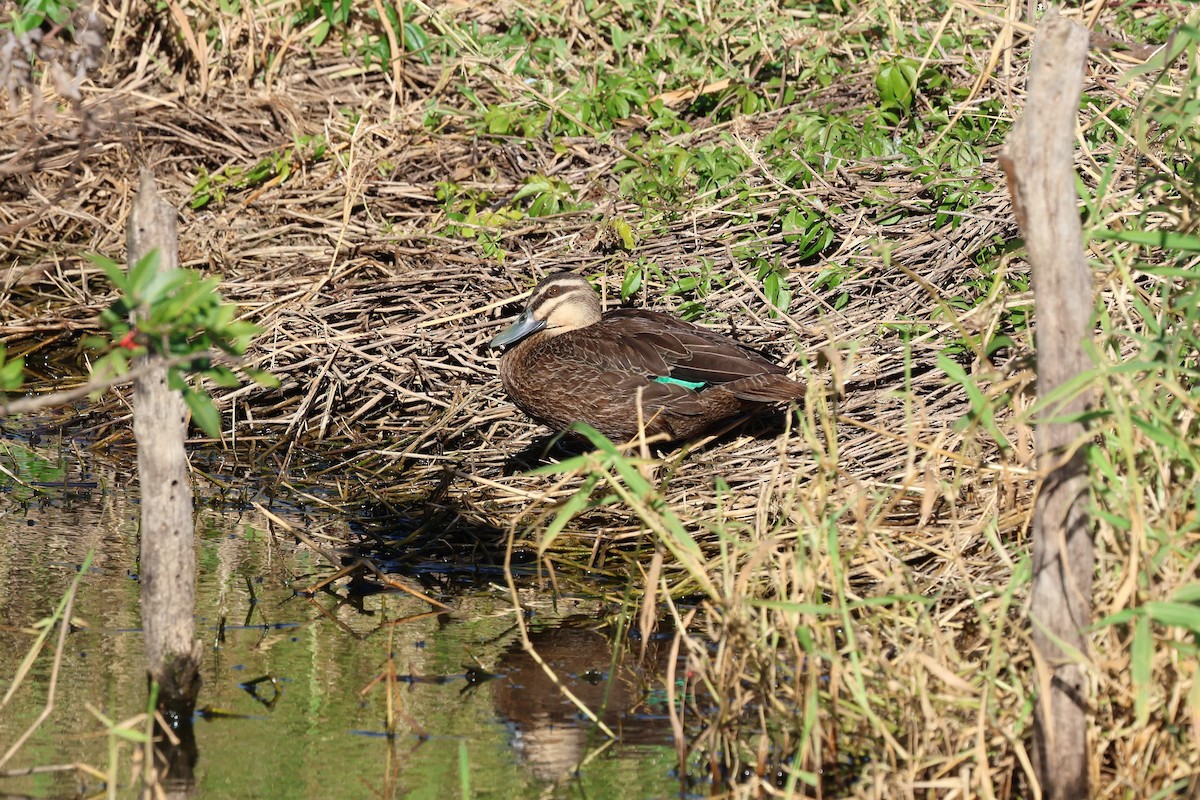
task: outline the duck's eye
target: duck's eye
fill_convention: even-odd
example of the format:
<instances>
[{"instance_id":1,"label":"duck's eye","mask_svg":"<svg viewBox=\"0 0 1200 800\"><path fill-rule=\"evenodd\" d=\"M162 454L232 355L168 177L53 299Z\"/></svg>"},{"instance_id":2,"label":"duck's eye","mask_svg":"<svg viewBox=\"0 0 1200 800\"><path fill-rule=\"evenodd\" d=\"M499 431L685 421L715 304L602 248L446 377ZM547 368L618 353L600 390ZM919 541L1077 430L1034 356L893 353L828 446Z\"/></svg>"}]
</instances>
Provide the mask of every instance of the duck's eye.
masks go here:
<instances>
[{"instance_id":1,"label":"duck's eye","mask_svg":"<svg viewBox=\"0 0 1200 800\"><path fill-rule=\"evenodd\" d=\"M558 286L552 286L547 289L546 294L547 297L556 297L562 294L562 287Z\"/></svg>"}]
</instances>

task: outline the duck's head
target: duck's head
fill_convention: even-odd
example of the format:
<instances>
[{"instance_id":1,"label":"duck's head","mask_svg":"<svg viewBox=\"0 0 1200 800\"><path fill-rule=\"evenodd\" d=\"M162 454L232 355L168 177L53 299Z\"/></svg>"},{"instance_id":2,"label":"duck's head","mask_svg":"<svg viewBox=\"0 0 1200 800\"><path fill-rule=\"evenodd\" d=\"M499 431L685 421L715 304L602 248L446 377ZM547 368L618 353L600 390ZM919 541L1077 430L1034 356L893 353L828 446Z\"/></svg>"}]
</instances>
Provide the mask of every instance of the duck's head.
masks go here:
<instances>
[{"instance_id":1,"label":"duck's head","mask_svg":"<svg viewBox=\"0 0 1200 800\"><path fill-rule=\"evenodd\" d=\"M566 273L558 273L549 276L538 284L524 310L512 325L489 342L489 347L494 348L514 344L539 331L544 331L551 336L592 325L601 319L601 307L599 297L588 281L577 275Z\"/></svg>"}]
</instances>

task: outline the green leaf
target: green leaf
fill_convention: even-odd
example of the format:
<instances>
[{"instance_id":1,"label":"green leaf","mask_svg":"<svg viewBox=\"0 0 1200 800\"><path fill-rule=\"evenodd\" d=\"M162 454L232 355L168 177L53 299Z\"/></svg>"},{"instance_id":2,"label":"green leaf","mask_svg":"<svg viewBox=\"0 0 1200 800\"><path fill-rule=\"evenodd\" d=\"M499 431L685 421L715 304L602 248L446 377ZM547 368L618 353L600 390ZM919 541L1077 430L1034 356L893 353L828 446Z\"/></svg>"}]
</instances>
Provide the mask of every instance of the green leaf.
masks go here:
<instances>
[{"instance_id":1,"label":"green leaf","mask_svg":"<svg viewBox=\"0 0 1200 800\"><path fill-rule=\"evenodd\" d=\"M944 353L938 353L936 357L937 365L951 381L961 386L965 391L970 402L972 416L992 437L998 446L1007 451L1011 448L1011 444L995 422L993 409L985 396L973 379L968 376L963 368Z\"/></svg>"},{"instance_id":2,"label":"green leaf","mask_svg":"<svg viewBox=\"0 0 1200 800\"><path fill-rule=\"evenodd\" d=\"M1010 348L1014 347L1014 343L1011 337L1001 334L992 338L987 344L985 350L986 355L991 356L998 350L1002 348Z\"/></svg>"},{"instance_id":3,"label":"green leaf","mask_svg":"<svg viewBox=\"0 0 1200 800\"><path fill-rule=\"evenodd\" d=\"M589 506L592 492L599 481L599 475L592 474L585 478L580 488L560 506L555 516L541 536L539 543L539 554L544 554L564 528L574 517Z\"/></svg>"},{"instance_id":4,"label":"green leaf","mask_svg":"<svg viewBox=\"0 0 1200 800\"><path fill-rule=\"evenodd\" d=\"M153 307L190 280L189 271L176 269L163 272L155 272L143 279L143 284L138 291L139 300L146 305Z\"/></svg>"},{"instance_id":5,"label":"green leaf","mask_svg":"<svg viewBox=\"0 0 1200 800\"><path fill-rule=\"evenodd\" d=\"M1138 727L1144 726L1149 718L1153 651L1153 640L1149 617L1140 614L1135 625L1131 649L1131 674L1134 691L1135 713Z\"/></svg>"},{"instance_id":6,"label":"green leaf","mask_svg":"<svg viewBox=\"0 0 1200 800\"><path fill-rule=\"evenodd\" d=\"M191 390L181 372L178 368L173 368L168 371L168 388L177 391L185 393Z\"/></svg>"},{"instance_id":7,"label":"green leaf","mask_svg":"<svg viewBox=\"0 0 1200 800\"><path fill-rule=\"evenodd\" d=\"M25 362L24 357L18 357L5 361L0 351L0 391L6 392L20 389L24 381L23 371Z\"/></svg>"},{"instance_id":8,"label":"green leaf","mask_svg":"<svg viewBox=\"0 0 1200 800\"><path fill-rule=\"evenodd\" d=\"M120 349L116 349L97 359L94 363L92 369L93 377L100 379L121 376L128 371L129 360L127 351ZM100 389L89 393L88 397L94 401L104 394L104 390Z\"/></svg>"},{"instance_id":9,"label":"green leaf","mask_svg":"<svg viewBox=\"0 0 1200 800\"><path fill-rule=\"evenodd\" d=\"M610 224L620 240L623 248L627 251L632 251L636 246L636 240L631 227L628 222L620 218L611 220Z\"/></svg>"},{"instance_id":10,"label":"green leaf","mask_svg":"<svg viewBox=\"0 0 1200 800\"><path fill-rule=\"evenodd\" d=\"M218 386L225 388L236 388L240 386L241 382L237 375L227 368L223 366L217 366L205 371L203 375L214 382Z\"/></svg>"},{"instance_id":11,"label":"green leaf","mask_svg":"<svg viewBox=\"0 0 1200 800\"><path fill-rule=\"evenodd\" d=\"M148 284L152 278L159 274L158 268L160 259L158 249L153 249L131 267L129 274L129 288L128 293L137 297L139 301L149 304L155 302L146 297Z\"/></svg>"},{"instance_id":12,"label":"green leaf","mask_svg":"<svg viewBox=\"0 0 1200 800\"><path fill-rule=\"evenodd\" d=\"M238 334L230 334L227 330L233 321L237 311L237 305L230 303L219 303L211 311L207 326L212 332L229 336L235 336Z\"/></svg>"},{"instance_id":13,"label":"green leaf","mask_svg":"<svg viewBox=\"0 0 1200 800\"><path fill-rule=\"evenodd\" d=\"M531 179L513 196L513 203L532 195L549 192L554 188L548 179L539 176Z\"/></svg>"},{"instance_id":14,"label":"green leaf","mask_svg":"<svg viewBox=\"0 0 1200 800\"><path fill-rule=\"evenodd\" d=\"M322 19L314 28L310 37L310 41L313 47L320 47L324 42L328 36L331 30L331 24L327 21Z\"/></svg>"},{"instance_id":15,"label":"green leaf","mask_svg":"<svg viewBox=\"0 0 1200 800\"><path fill-rule=\"evenodd\" d=\"M144 732L116 726L109 728L110 733L117 737L136 744L144 744L150 740Z\"/></svg>"},{"instance_id":16,"label":"green leaf","mask_svg":"<svg viewBox=\"0 0 1200 800\"><path fill-rule=\"evenodd\" d=\"M200 428L210 437L216 439L221 439L221 422L220 415L212 399L206 392L189 389L184 391L184 399L192 413L193 419Z\"/></svg>"},{"instance_id":17,"label":"green leaf","mask_svg":"<svg viewBox=\"0 0 1200 800\"><path fill-rule=\"evenodd\" d=\"M1171 598L1176 602L1183 603L1200 603L1200 583L1191 583L1183 586L1176 590Z\"/></svg>"},{"instance_id":18,"label":"green leaf","mask_svg":"<svg viewBox=\"0 0 1200 800\"><path fill-rule=\"evenodd\" d=\"M630 265L626 270L620 291L622 301L626 301L640 289L643 281L643 271L641 267L637 265Z\"/></svg>"},{"instance_id":19,"label":"green leaf","mask_svg":"<svg viewBox=\"0 0 1200 800\"><path fill-rule=\"evenodd\" d=\"M226 337L237 338L256 335L262 332L262 328L255 324L244 320L235 320L227 325L222 332Z\"/></svg>"},{"instance_id":20,"label":"green leaf","mask_svg":"<svg viewBox=\"0 0 1200 800\"><path fill-rule=\"evenodd\" d=\"M1123 610L1107 616L1095 623L1093 627L1098 628L1116 625L1123 625L1141 615L1140 610L1136 609L1123 609Z\"/></svg>"},{"instance_id":21,"label":"green leaf","mask_svg":"<svg viewBox=\"0 0 1200 800\"><path fill-rule=\"evenodd\" d=\"M1149 438L1177 457L1186 450L1188 445L1187 441L1179 436L1175 429L1156 424L1139 416L1131 414L1129 418L1133 425L1145 434Z\"/></svg>"},{"instance_id":22,"label":"green leaf","mask_svg":"<svg viewBox=\"0 0 1200 800\"><path fill-rule=\"evenodd\" d=\"M114 375L119 376L126 374L129 371L130 361L129 355L125 350L117 349L107 355L108 361L113 371Z\"/></svg>"},{"instance_id":23,"label":"green leaf","mask_svg":"<svg viewBox=\"0 0 1200 800\"><path fill-rule=\"evenodd\" d=\"M81 344L85 349L94 350L105 349L111 345L111 340L107 337L96 335L88 335L81 338Z\"/></svg>"},{"instance_id":24,"label":"green leaf","mask_svg":"<svg viewBox=\"0 0 1200 800\"><path fill-rule=\"evenodd\" d=\"M1100 508L1093 508L1092 511L1098 518L1106 522L1118 531L1130 531L1133 527L1129 518Z\"/></svg>"},{"instance_id":25,"label":"green leaf","mask_svg":"<svg viewBox=\"0 0 1200 800\"><path fill-rule=\"evenodd\" d=\"M120 264L113 260L97 253L84 253L84 257L100 268L109 280L121 293L130 294L128 277Z\"/></svg>"},{"instance_id":26,"label":"green leaf","mask_svg":"<svg viewBox=\"0 0 1200 800\"><path fill-rule=\"evenodd\" d=\"M1200 236L1164 230L1143 231L1139 230L1122 230L1094 229L1089 232L1090 239L1107 240L1154 247L1191 252L1200 252Z\"/></svg>"},{"instance_id":27,"label":"green leaf","mask_svg":"<svg viewBox=\"0 0 1200 800\"><path fill-rule=\"evenodd\" d=\"M403 27L404 35L404 44L406 52L413 53L419 53L422 60L425 64L431 64L431 57L427 50L427 38L424 31L418 26L410 22L406 22Z\"/></svg>"},{"instance_id":28,"label":"green leaf","mask_svg":"<svg viewBox=\"0 0 1200 800\"><path fill-rule=\"evenodd\" d=\"M1184 628L1195 633L1200 633L1200 607L1187 603L1165 601L1149 601L1143 607L1148 615L1160 624Z\"/></svg>"},{"instance_id":29,"label":"green leaf","mask_svg":"<svg viewBox=\"0 0 1200 800\"><path fill-rule=\"evenodd\" d=\"M276 389L280 387L280 379L270 372L265 370L250 368L244 368L243 371L256 383L266 388Z\"/></svg>"}]
</instances>

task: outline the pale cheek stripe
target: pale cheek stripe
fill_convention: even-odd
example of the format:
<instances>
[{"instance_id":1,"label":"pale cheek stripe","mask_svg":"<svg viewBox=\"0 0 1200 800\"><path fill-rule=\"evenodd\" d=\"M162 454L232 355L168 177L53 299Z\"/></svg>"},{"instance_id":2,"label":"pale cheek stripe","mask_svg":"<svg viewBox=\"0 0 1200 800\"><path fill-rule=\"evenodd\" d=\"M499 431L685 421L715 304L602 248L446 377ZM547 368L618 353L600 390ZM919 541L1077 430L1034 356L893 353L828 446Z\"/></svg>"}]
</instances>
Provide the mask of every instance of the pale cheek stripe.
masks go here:
<instances>
[{"instance_id":1,"label":"pale cheek stripe","mask_svg":"<svg viewBox=\"0 0 1200 800\"><path fill-rule=\"evenodd\" d=\"M554 298L548 298L544 296L533 305L534 316L539 319L548 321L560 307L571 302L573 292ZM582 313L571 314L565 325L556 327L578 327Z\"/></svg>"}]
</instances>

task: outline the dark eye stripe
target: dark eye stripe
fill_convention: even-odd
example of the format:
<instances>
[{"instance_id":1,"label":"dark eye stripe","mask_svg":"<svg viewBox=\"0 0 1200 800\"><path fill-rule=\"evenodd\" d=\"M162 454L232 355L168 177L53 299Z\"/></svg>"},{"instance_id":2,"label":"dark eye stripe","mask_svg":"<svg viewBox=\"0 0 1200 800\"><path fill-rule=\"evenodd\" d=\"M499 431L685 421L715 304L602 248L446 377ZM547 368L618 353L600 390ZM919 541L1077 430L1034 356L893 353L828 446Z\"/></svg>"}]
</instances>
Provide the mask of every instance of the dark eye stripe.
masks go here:
<instances>
[{"instance_id":1,"label":"dark eye stripe","mask_svg":"<svg viewBox=\"0 0 1200 800\"><path fill-rule=\"evenodd\" d=\"M558 300L567 297L580 295L586 291L592 291L592 286L585 287L572 283L553 283L543 286L538 294L534 295L533 305L536 307L549 300Z\"/></svg>"},{"instance_id":2,"label":"dark eye stripe","mask_svg":"<svg viewBox=\"0 0 1200 800\"><path fill-rule=\"evenodd\" d=\"M560 275L547 280L539 288L538 292L527 305L536 318L545 319L563 303L577 303L590 304L595 291L584 279L571 275Z\"/></svg>"},{"instance_id":3,"label":"dark eye stripe","mask_svg":"<svg viewBox=\"0 0 1200 800\"><path fill-rule=\"evenodd\" d=\"M534 316L541 319L545 319L557 308L570 300L558 296L544 293L536 302L533 306Z\"/></svg>"}]
</instances>

